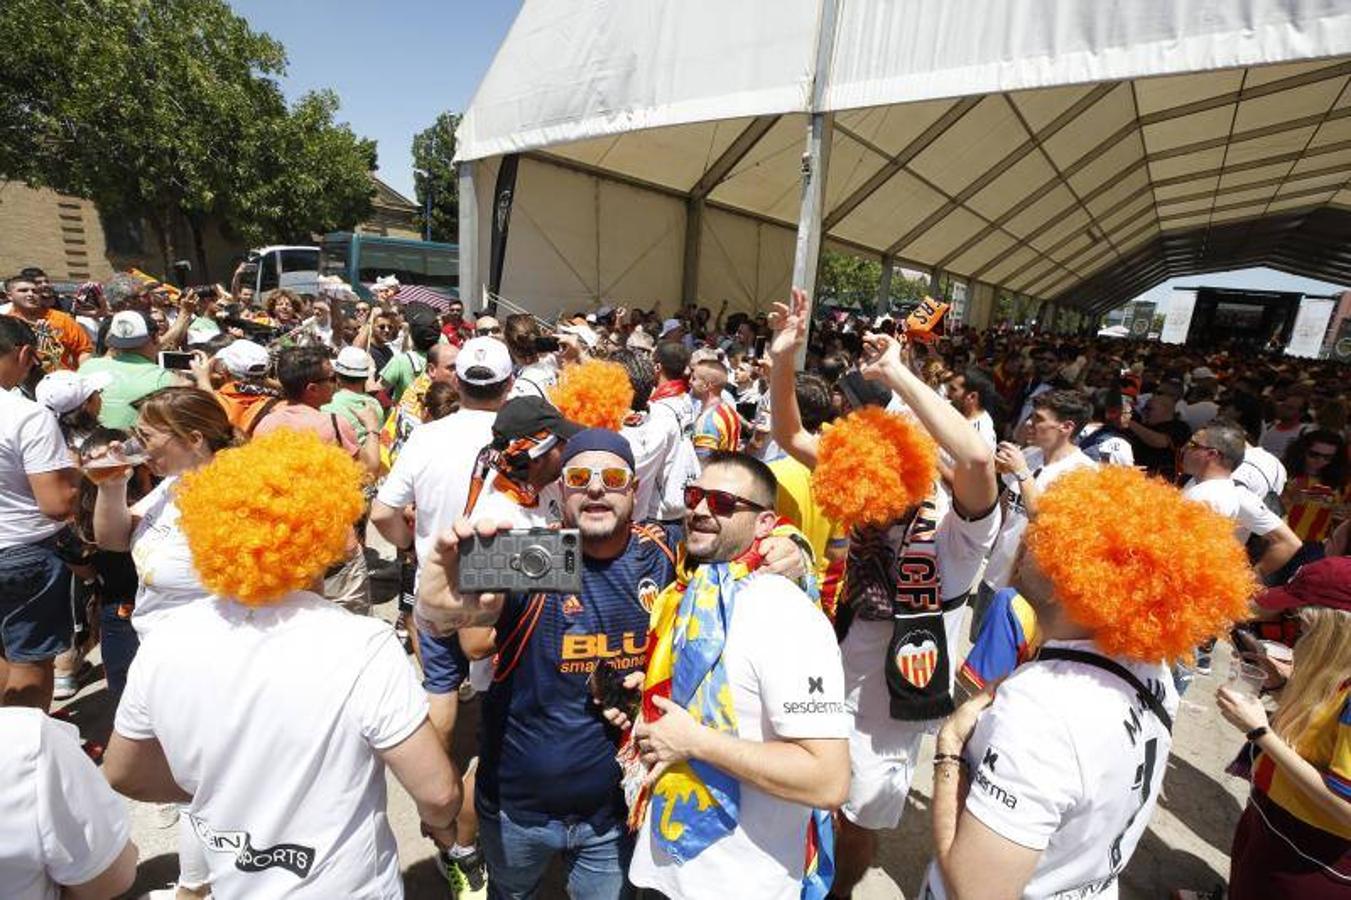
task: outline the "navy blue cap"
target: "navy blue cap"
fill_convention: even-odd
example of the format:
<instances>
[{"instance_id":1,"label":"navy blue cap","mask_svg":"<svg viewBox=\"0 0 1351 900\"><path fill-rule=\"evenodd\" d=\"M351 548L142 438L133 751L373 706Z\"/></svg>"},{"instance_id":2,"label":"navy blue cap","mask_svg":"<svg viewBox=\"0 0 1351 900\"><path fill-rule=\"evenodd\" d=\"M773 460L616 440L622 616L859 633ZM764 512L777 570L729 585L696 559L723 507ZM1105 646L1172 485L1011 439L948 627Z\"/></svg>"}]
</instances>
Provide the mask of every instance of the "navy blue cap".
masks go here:
<instances>
[{"instance_id":1,"label":"navy blue cap","mask_svg":"<svg viewBox=\"0 0 1351 900\"><path fill-rule=\"evenodd\" d=\"M568 438L562 456L562 465L567 465L571 459L581 453L589 451L602 451L615 454L626 462L631 471L636 471L636 465L632 449L627 439L617 432L601 428L587 428Z\"/></svg>"}]
</instances>

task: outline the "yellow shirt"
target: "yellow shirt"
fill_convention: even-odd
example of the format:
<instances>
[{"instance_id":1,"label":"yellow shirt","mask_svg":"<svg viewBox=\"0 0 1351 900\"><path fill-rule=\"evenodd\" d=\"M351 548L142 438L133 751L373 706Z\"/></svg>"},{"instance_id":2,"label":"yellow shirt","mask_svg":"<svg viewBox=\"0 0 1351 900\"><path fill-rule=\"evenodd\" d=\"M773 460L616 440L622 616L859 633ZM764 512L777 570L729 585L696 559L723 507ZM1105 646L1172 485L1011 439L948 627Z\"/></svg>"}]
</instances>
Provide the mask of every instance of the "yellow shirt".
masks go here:
<instances>
[{"instance_id":1,"label":"yellow shirt","mask_svg":"<svg viewBox=\"0 0 1351 900\"><path fill-rule=\"evenodd\" d=\"M1339 690L1314 713L1308 730L1296 748L1299 755L1317 768L1329 790L1351 803L1351 679L1342 684ZM1314 805L1268 757L1262 755L1257 758L1253 780L1255 786L1281 807L1305 822L1326 832L1351 840L1351 830L1341 825Z\"/></svg>"},{"instance_id":2,"label":"yellow shirt","mask_svg":"<svg viewBox=\"0 0 1351 900\"><path fill-rule=\"evenodd\" d=\"M823 579L827 564L826 549L832 542L844 540L845 534L838 524L826 517L812 496L810 482L811 470L788 455L769 464L778 482L776 512L787 519L803 533L812 548L816 563L818 583Z\"/></svg>"}]
</instances>

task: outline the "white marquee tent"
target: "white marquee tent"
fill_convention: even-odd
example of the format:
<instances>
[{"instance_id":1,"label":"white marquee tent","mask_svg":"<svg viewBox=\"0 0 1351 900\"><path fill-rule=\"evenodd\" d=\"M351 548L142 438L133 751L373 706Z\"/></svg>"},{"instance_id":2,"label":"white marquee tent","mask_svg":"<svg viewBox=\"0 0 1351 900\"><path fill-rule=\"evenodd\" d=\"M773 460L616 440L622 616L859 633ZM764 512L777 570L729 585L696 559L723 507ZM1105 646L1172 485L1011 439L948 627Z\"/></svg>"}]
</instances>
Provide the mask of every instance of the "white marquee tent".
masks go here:
<instances>
[{"instance_id":1,"label":"white marquee tent","mask_svg":"<svg viewBox=\"0 0 1351 900\"><path fill-rule=\"evenodd\" d=\"M625 301L671 309L680 300L761 309L795 283L812 282L819 244L968 282L971 320L982 325L999 290L1096 314L1172 276L1259 263L1332 281L1351 279L1351 33L1351 1L1333 0L526 0L460 125L462 293L470 298L489 282L494 213L511 209L499 292L542 314ZM513 185L498 176L509 157L517 169Z\"/></svg>"}]
</instances>

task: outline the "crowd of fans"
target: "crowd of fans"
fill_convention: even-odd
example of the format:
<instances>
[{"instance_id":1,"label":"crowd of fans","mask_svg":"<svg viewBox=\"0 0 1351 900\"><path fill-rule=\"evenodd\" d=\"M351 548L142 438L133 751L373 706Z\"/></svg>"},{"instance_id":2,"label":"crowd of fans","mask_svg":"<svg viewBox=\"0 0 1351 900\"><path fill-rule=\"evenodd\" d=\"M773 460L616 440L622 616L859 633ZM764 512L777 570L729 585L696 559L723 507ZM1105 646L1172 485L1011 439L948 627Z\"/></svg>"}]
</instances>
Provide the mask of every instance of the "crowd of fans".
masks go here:
<instances>
[{"instance_id":1,"label":"crowd of fans","mask_svg":"<svg viewBox=\"0 0 1351 900\"><path fill-rule=\"evenodd\" d=\"M5 279L0 343L0 896L117 897L136 877L124 797L155 803L180 832L177 897L402 896L397 846L386 816L386 769L412 796L452 897L533 897L556 859L573 897L848 897L874 862L879 833L898 827L927 735L934 735L931 858L921 897L1112 897L1161 793L1179 697L1210 673L1218 640L1232 645L1218 709L1241 733L1229 771L1252 784L1234 839L1228 889L1180 885L1184 896L1344 898L1351 884L1351 496L1346 367L1233 346L1208 349L1004 328L914 335L902 319L812 308L802 291L764 315L604 306L555 321L404 302L392 277L374 283L370 300L327 280L316 295L176 288L130 274L59 297L40 269ZM581 592L473 594L459 588L461 550L511 528L577 529ZM46 712L85 687L97 646L117 718L106 751ZM398 583L395 628L372 611L380 579ZM477 739L455 731L465 702L482 703Z\"/></svg>"}]
</instances>

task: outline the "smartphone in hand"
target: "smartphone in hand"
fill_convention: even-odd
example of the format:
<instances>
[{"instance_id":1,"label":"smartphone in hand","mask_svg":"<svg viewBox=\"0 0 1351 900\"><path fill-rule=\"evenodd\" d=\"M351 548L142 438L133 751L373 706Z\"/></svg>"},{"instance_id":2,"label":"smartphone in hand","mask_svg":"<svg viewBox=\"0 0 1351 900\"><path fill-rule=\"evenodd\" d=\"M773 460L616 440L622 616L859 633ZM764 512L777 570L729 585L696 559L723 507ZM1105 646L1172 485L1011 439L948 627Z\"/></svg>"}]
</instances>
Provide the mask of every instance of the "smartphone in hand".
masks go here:
<instances>
[{"instance_id":1,"label":"smartphone in hand","mask_svg":"<svg viewBox=\"0 0 1351 900\"><path fill-rule=\"evenodd\" d=\"M597 704L603 709L618 709L632 722L636 719L642 696L641 688L625 688L624 683L625 677L607 660L598 660L588 680L588 687Z\"/></svg>"}]
</instances>

